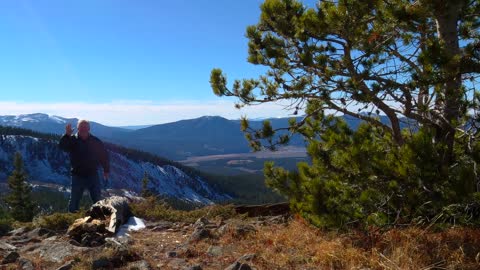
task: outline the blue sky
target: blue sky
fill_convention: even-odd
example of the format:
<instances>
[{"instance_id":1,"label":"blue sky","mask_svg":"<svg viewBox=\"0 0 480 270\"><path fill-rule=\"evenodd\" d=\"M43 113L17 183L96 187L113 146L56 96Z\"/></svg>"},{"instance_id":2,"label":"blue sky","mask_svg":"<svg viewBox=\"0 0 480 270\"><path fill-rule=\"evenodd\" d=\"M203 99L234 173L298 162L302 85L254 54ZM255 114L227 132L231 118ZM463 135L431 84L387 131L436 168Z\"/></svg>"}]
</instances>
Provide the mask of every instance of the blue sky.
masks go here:
<instances>
[{"instance_id":1,"label":"blue sky","mask_svg":"<svg viewBox=\"0 0 480 270\"><path fill-rule=\"evenodd\" d=\"M260 0L235 1L187 0L166 1L160 0L88 0L76 1L54 0L16 0L12 1L0 1L0 85L2 95L0 101L0 114L14 114L42 112L64 116L85 118L111 125L128 125L161 123L207 115L221 115L228 118L237 118L244 114L250 117L281 116L289 114L278 105L270 105L238 112L233 106L233 99L219 98L213 95L208 81L211 68L220 67L225 71L229 79L251 77L260 74L262 68L247 63L247 40L244 35L246 27L258 21Z\"/></svg>"}]
</instances>

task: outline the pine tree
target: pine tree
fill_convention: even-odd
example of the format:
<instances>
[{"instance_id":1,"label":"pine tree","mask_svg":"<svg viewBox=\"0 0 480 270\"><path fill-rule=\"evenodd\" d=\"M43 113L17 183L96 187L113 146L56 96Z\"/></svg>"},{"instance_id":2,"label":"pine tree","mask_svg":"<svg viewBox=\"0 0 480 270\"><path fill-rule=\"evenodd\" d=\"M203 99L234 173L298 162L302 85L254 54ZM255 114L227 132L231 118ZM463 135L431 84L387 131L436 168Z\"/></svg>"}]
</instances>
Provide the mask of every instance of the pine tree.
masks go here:
<instances>
[{"instance_id":1,"label":"pine tree","mask_svg":"<svg viewBox=\"0 0 480 270\"><path fill-rule=\"evenodd\" d=\"M31 188L27 181L27 175L24 169L24 165L23 160L21 154L17 152L14 158L14 170L8 179L8 184L10 191L5 200L9 207L11 216L16 220L20 221L25 222L31 221L34 215L35 204L32 202L31 193Z\"/></svg>"},{"instance_id":2,"label":"pine tree","mask_svg":"<svg viewBox=\"0 0 480 270\"><path fill-rule=\"evenodd\" d=\"M148 197L152 196L152 192L149 190L148 185L149 181L148 174L145 170L144 175L142 181L142 191L141 193L142 197Z\"/></svg>"},{"instance_id":3,"label":"pine tree","mask_svg":"<svg viewBox=\"0 0 480 270\"><path fill-rule=\"evenodd\" d=\"M315 8L296 0L265 0L261 7L261 15L258 23L247 28L249 63L263 66L267 71L258 78L235 80L230 87L222 70L217 68L212 70L210 80L213 92L219 96L233 96L240 100L234 105L239 108L246 106L277 102L283 105L295 115L305 111L305 118L312 118L325 111L340 113L369 123L392 135L396 145L401 146L406 142L402 131L402 122L416 123L435 136L433 143L441 150L439 163L440 177L445 178L455 163L455 136L466 136L476 140L478 136L475 121L468 113L478 110L480 95L474 86L478 81L480 69L479 23L477 14L480 9L480 2L464 0L426 1L361 1L355 0L333 1L319 1ZM284 130L289 127L272 128L267 120L263 130L253 130L244 120L243 128L254 150L260 150L262 140L274 145L289 142L286 136L273 137L276 131ZM295 131L305 125L305 120L290 125L289 131ZM379 113L385 115L389 122L378 120Z\"/></svg>"},{"instance_id":4,"label":"pine tree","mask_svg":"<svg viewBox=\"0 0 480 270\"><path fill-rule=\"evenodd\" d=\"M462 0L427 1L371 1L359 0L319 1L315 7L297 0L265 0L261 7L261 14L258 23L247 28L248 48L248 61L267 70L257 78L236 79L229 86L226 75L218 68L212 69L210 81L214 95L239 98L234 107L239 108L268 103L282 104L294 115L305 113L300 119L292 118L287 126L273 127L271 121L264 121L262 128L257 129L243 116L240 127L253 150L258 151L266 147L273 149L288 143L293 134L300 134L308 144L309 163L298 163L298 170L290 171L267 162L264 170L268 186L289 198L291 208L318 226L335 228L352 224L379 225L433 220L453 212L447 209L468 209L480 203L480 124L480 93L475 86L480 76L480 38L478 14L480 1ZM345 115L363 123L358 129L350 129L342 119L331 115ZM471 220L480 221L480 215L464 215Z\"/></svg>"}]
</instances>

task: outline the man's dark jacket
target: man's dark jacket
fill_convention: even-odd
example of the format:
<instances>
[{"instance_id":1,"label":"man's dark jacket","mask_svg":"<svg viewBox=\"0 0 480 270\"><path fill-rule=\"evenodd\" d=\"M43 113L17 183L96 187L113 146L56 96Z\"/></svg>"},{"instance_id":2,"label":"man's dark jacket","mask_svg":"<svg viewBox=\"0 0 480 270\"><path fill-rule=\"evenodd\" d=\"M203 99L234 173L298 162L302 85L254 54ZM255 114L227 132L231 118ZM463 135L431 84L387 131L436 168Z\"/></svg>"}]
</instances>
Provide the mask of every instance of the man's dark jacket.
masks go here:
<instances>
[{"instance_id":1,"label":"man's dark jacket","mask_svg":"<svg viewBox=\"0 0 480 270\"><path fill-rule=\"evenodd\" d=\"M75 175L83 177L88 177L97 174L97 168L101 165L106 173L109 173L110 168L109 163L109 158L108 153L102 141L96 137L90 134L88 138L84 140L77 136L69 136L65 134L60 140L59 145L61 149L69 153L72 168L71 171L72 175Z\"/></svg>"}]
</instances>

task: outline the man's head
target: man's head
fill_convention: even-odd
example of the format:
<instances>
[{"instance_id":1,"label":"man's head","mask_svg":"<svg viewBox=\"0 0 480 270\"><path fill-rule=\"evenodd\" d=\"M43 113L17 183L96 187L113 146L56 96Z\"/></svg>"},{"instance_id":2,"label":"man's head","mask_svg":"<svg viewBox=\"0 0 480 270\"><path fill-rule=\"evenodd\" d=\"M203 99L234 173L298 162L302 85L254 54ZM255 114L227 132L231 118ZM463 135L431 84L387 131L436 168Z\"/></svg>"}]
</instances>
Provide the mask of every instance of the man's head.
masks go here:
<instances>
[{"instance_id":1,"label":"man's head","mask_svg":"<svg viewBox=\"0 0 480 270\"><path fill-rule=\"evenodd\" d=\"M78 136L82 139L84 140L87 139L90 134L90 125L88 121L86 120L79 120L78 125L77 123Z\"/></svg>"}]
</instances>

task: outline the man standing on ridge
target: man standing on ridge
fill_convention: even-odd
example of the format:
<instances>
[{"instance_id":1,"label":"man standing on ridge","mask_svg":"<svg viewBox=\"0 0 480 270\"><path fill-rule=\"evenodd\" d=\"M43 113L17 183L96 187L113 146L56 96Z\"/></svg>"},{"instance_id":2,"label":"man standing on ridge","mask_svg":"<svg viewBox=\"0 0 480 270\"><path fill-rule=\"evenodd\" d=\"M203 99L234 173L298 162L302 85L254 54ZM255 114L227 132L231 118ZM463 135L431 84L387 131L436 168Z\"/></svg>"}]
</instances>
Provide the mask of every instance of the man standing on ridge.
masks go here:
<instances>
[{"instance_id":1,"label":"man standing on ridge","mask_svg":"<svg viewBox=\"0 0 480 270\"><path fill-rule=\"evenodd\" d=\"M73 130L70 124L66 124L65 133L60 140L59 147L64 151L68 152L70 156L71 166L71 191L68 208L69 212L74 212L78 210L81 197L85 189L88 189L91 198L94 203L101 199L101 184L98 173L98 168L101 164L103 168L103 177L107 182L110 168L108 153L102 141L96 137L90 134L90 123L86 120L79 120L77 127L78 131L76 135L73 135Z\"/></svg>"}]
</instances>

